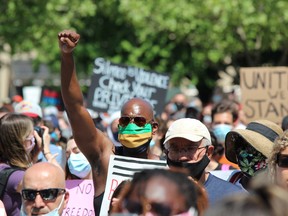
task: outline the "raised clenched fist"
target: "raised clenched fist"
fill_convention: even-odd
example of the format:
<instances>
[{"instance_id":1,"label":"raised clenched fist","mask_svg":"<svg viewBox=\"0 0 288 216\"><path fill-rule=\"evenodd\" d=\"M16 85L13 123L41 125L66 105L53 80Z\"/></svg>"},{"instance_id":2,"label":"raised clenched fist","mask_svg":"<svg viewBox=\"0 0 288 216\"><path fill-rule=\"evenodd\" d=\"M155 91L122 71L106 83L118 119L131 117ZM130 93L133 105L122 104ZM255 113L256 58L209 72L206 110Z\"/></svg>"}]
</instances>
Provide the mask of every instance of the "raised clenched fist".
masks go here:
<instances>
[{"instance_id":1,"label":"raised clenched fist","mask_svg":"<svg viewBox=\"0 0 288 216\"><path fill-rule=\"evenodd\" d=\"M74 31L70 30L64 30L58 34L59 46L62 52L65 53L71 53L76 46L81 36Z\"/></svg>"}]
</instances>

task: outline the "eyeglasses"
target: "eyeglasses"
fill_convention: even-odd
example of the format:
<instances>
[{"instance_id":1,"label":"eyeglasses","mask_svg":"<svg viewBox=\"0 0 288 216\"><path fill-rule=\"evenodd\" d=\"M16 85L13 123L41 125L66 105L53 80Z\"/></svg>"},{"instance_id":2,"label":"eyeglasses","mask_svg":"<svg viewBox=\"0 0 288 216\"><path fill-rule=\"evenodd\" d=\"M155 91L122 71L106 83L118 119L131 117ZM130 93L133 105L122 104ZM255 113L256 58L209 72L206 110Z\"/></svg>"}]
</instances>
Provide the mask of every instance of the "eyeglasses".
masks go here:
<instances>
[{"instance_id":1,"label":"eyeglasses","mask_svg":"<svg viewBox=\"0 0 288 216\"><path fill-rule=\"evenodd\" d=\"M51 188L47 189L39 190L27 189L23 189L22 192L22 196L24 200L33 201L36 199L37 194L40 194L41 198L45 201L52 201L56 199L58 195L64 194L66 191L65 189L57 188Z\"/></svg>"},{"instance_id":2,"label":"eyeglasses","mask_svg":"<svg viewBox=\"0 0 288 216\"><path fill-rule=\"evenodd\" d=\"M170 147L168 150L169 153L176 154L183 154L181 153L189 154L193 154L198 150L205 148L206 148L207 150L208 146L200 147L199 148L195 146L187 146L189 147L184 147L178 148Z\"/></svg>"},{"instance_id":3,"label":"eyeglasses","mask_svg":"<svg viewBox=\"0 0 288 216\"><path fill-rule=\"evenodd\" d=\"M276 162L279 167L288 168L288 155L280 154L278 154L277 157Z\"/></svg>"},{"instance_id":4,"label":"eyeglasses","mask_svg":"<svg viewBox=\"0 0 288 216\"><path fill-rule=\"evenodd\" d=\"M161 203L154 203L156 202L149 203L144 201L143 203L136 202L128 199L125 199L123 204L123 208L127 209L130 212L128 213L133 213L139 215L140 215L147 212L151 212L159 216L167 216L171 215L172 211L171 207L163 204Z\"/></svg>"},{"instance_id":5,"label":"eyeglasses","mask_svg":"<svg viewBox=\"0 0 288 216\"><path fill-rule=\"evenodd\" d=\"M148 123L146 119L146 118L138 116L134 117L123 116L119 118L119 125L123 127L126 127L133 119L133 121L136 125L140 127L144 127L146 123Z\"/></svg>"},{"instance_id":6,"label":"eyeglasses","mask_svg":"<svg viewBox=\"0 0 288 216\"><path fill-rule=\"evenodd\" d=\"M188 157L194 158L192 159L194 160L198 160L200 156L202 153L203 152L199 150L206 149L207 152L208 146L200 147L199 148L195 146L191 146L178 148L175 148L171 146L166 152L167 156L169 153L169 158L173 160L174 158L175 160L185 155Z\"/></svg>"}]
</instances>

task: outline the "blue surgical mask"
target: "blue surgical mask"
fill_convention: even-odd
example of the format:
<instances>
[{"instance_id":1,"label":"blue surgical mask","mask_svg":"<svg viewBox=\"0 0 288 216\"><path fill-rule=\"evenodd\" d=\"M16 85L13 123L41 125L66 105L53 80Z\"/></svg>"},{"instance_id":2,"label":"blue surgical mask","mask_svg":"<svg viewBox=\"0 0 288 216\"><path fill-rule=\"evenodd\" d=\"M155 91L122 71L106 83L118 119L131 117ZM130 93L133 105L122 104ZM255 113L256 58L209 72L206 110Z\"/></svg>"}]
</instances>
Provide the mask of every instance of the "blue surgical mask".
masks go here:
<instances>
[{"instance_id":1,"label":"blue surgical mask","mask_svg":"<svg viewBox=\"0 0 288 216\"><path fill-rule=\"evenodd\" d=\"M213 127L213 131L216 137L218 142L223 144L225 142L225 138L228 132L230 132L232 130L232 126L227 124L218 124L214 126Z\"/></svg>"},{"instance_id":2,"label":"blue surgical mask","mask_svg":"<svg viewBox=\"0 0 288 216\"><path fill-rule=\"evenodd\" d=\"M59 210L61 207L64 201L65 193L62 197L62 199L59 205L53 210L46 214L43 214L43 216L60 216L59 214ZM28 215L24 212L23 205L22 203L20 214L20 216L26 216Z\"/></svg>"},{"instance_id":3,"label":"blue surgical mask","mask_svg":"<svg viewBox=\"0 0 288 216\"><path fill-rule=\"evenodd\" d=\"M85 156L81 152L77 153L73 153L73 151L67 161L69 169L72 174L80 178L83 178L87 176L91 170L91 167L88 161Z\"/></svg>"},{"instance_id":4,"label":"blue surgical mask","mask_svg":"<svg viewBox=\"0 0 288 216\"><path fill-rule=\"evenodd\" d=\"M203 122L207 124L210 124L212 122L212 118L211 115L204 115L203 118Z\"/></svg>"},{"instance_id":5,"label":"blue surgical mask","mask_svg":"<svg viewBox=\"0 0 288 216\"><path fill-rule=\"evenodd\" d=\"M156 144L155 140L151 139L150 143L149 144L150 148L154 146Z\"/></svg>"}]
</instances>

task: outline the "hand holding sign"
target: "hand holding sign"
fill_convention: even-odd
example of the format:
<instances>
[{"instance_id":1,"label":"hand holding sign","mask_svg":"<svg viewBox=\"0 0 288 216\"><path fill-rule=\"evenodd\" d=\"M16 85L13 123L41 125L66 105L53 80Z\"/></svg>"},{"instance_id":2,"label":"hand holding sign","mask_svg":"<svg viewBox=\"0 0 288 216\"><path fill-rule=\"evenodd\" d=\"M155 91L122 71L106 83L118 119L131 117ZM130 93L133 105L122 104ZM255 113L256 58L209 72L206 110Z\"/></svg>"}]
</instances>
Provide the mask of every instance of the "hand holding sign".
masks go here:
<instances>
[{"instance_id":1,"label":"hand holding sign","mask_svg":"<svg viewBox=\"0 0 288 216\"><path fill-rule=\"evenodd\" d=\"M75 32L71 30L65 30L61 32L58 35L59 42L59 46L62 52L65 53L71 53L76 46L80 38L80 35Z\"/></svg>"}]
</instances>

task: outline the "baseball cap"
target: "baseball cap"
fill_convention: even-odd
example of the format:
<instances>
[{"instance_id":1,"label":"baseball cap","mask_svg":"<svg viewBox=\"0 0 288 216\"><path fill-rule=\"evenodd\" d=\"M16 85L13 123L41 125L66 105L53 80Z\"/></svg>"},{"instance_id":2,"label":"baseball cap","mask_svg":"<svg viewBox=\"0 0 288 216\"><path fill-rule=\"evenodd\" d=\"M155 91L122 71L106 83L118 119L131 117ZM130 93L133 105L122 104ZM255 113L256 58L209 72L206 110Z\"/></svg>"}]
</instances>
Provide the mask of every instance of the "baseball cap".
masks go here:
<instances>
[{"instance_id":1,"label":"baseball cap","mask_svg":"<svg viewBox=\"0 0 288 216\"><path fill-rule=\"evenodd\" d=\"M16 113L21 113L33 118L38 117L42 118L43 116L41 107L37 104L29 101L24 100L22 101L16 105L14 109Z\"/></svg>"},{"instance_id":2,"label":"baseball cap","mask_svg":"<svg viewBox=\"0 0 288 216\"><path fill-rule=\"evenodd\" d=\"M209 131L205 125L200 121L196 119L188 118L182 118L173 122L168 129L168 131L166 132L164 144L173 138L183 138L189 140L193 142L197 142L204 138L208 139L211 145L211 137Z\"/></svg>"}]
</instances>

